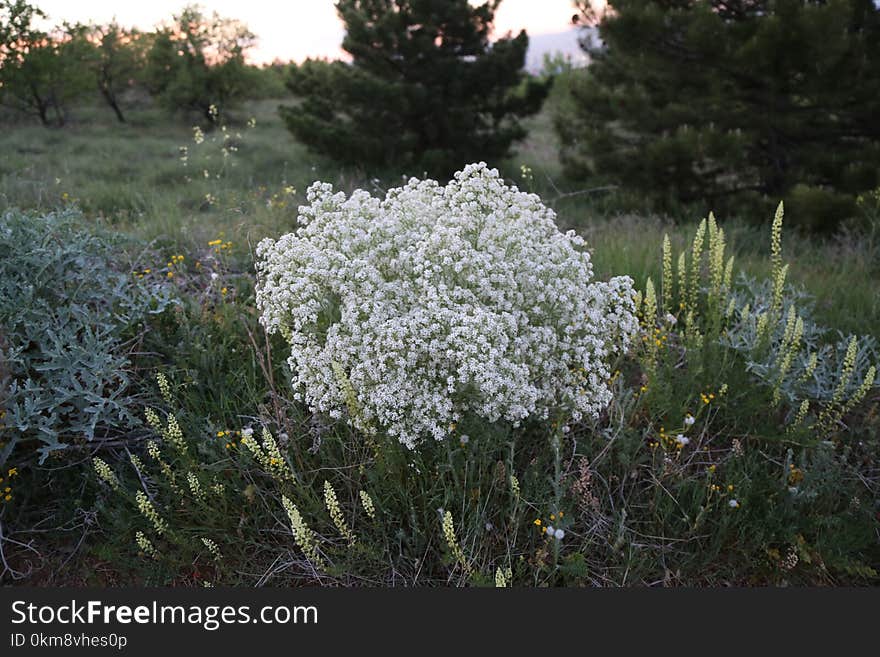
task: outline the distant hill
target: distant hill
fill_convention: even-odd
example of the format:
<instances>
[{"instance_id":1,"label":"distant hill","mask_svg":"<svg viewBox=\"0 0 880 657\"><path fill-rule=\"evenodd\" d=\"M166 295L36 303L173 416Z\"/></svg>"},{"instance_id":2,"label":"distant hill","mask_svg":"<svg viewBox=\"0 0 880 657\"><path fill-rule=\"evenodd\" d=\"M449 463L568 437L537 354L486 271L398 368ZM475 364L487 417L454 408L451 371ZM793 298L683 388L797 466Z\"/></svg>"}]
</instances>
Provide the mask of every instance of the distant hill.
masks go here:
<instances>
[{"instance_id":1,"label":"distant hill","mask_svg":"<svg viewBox=\"0 0 880 657\"><path fill-rule=\"evenodd\" d=\"M532 73L540 72L543 64L543 58L545 54L562 53L570 57L575 64L585 65L589 60L579 45L578 40L581 30L574 28L563 32L544 34L529 35L529 48L526 60L526 69Z\"/></svg>"}]
</instances>

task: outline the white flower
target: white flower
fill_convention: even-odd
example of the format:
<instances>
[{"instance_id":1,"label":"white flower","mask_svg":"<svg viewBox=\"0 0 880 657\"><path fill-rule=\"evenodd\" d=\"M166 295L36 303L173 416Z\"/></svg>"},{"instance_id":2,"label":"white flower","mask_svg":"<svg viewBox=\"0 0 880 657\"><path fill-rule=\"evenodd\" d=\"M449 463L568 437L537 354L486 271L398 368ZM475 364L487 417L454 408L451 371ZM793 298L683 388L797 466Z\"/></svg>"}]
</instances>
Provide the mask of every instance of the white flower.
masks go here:
<instances>
[{"instance_id":1,"label":"white flower","mask_svg":"<svg viewBox=\"0 0 880 657\"><path fill-rule=\"evenodd\" d=\"M551 537L553 537L555 532L554 527L553 529L552 525L548 525L545 529L546 534Z\"/></svg>"},{"instance_id":2,"label":"white flower","mask_svg":"<svg viewBox=\"0 0 880 657\"><path fill-rule=\"evenodd\" d=\"M691 440L682 434L678 434L675 439L675 440L679 445L683 447L689 444L690 441Z\"/></svg>"},{"instance_id":3,"label":"white flower","mask_svg":"<svg viewBox=\"0 0 880 657\"><path fill-rule=\"evenodd\" d=\"M249 427L248 427L241 429L241 435L244 437L248 438L252 437L254 432L253 428Z\"/></svg>"},{"instance_id":4,"label":"white flower","mask_svg":"<svg viewBox=\"0 0 880 657\"><path fill-rule=\"evenodd\" d=\"M216 280L220 277L219 276L216 272L212 272L210 276L212 281Z\"/></svg>"},{"instance_id":5,"label":"white flower","mask_svg":"<svg viewBox=\"0 0 880 657\"><path fill-rule=\"evenodd\" d=\"M687 426L691 426L695 423L695 419L692 415L688 414L684 419L684 424Z\"/></svg>"},{"instance_id":6,"label":"white flower","mask_svg":"<svg viewBox=\"0 0 880 657\"><path fill-rule=\"evenodd\" d=\"M677 323L677 318L673 315L671 313L667 313L665 316L665 321L669 324L673 326Z\"/></svg>"},{"instance_id":7,"label":"white flower","mask_svg":"<svg viewBox=\"0 0 880 657\"><path fill-rule=\"evenodd\" d=\"M554 535L557 540L561 540L564 538L565 534L564 530L560 529L556 529L554 532Z\"/></svg>"},{"instance_id":8,"label":"white flower","mask_svg":"<svg viewBox=\"0 0 880 657\"><path fill-rule=\"evenodd\" d=\"M740 504L736 499L733 499L729 500L728 505L732 508L737 508L741 505Z\"/></svg>"},{"instance_id":9,"label":"white flower","mask_svg":"<svg viewBox=\"0 0 880 657\"><path fill-rule=\"evenodd\" d=\"M530 417L543 419L562 411L575 423L585 416L595 417L610 403L611 360L627 349L637 330L631 278L623 277L593 283L591 258L579 236L557 230L554 213L535 196L506 185L497 171L481 163L467 166L445 187L435 181L412 179L379 199L360 189L348 197L325 183L314 183L307 191L307 205L300 206L297 232L261 242L257 248L257 302L265 329L283 334L289 343L296 396L314 411L342 418L364 432L380 427L411 448L425 438L446 439L450 426L465 415L517 424Z\"/></svg>"},{"instance_id":10,"label":"white flower","mask_svg":"<svg viewBox=\"0 0 880 657\"><path fill-rule=\"evenodd\" d=\"M460 442L462 445L466 445L469 441L469 436L463 433L460 437Z\"/></svg>"}]
</instances>

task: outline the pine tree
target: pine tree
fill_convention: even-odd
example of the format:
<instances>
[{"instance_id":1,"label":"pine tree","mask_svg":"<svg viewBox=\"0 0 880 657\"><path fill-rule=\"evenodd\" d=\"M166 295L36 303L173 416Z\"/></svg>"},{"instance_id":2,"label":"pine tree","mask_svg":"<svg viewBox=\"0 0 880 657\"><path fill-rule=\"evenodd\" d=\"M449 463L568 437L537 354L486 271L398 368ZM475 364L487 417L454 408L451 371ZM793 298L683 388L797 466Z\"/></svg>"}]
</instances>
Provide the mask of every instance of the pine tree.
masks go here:
<instances>
[{"instance_id":1,"label":"pine tree","mask_svg":"<svg viewBox=\"0 0 880 657\"><path fill-rule=\"evenodd\" d=\"M287 86L303 100L296 106L280 108L283 118L296 137L312 149L346 163L390 168L445 176L469 161L495 161L508 155L511 145L526 135L519 119L539 110L549 84L528 79L523 69L529 39L524 31L489 43L498 0L473 7L467 0L341 0L335 5L347 31L342 47L351 55L351 63L309 60L293 70Z\"/></svg>"},{"instance_id":2,"label":"pine tree","mask_svg":"<svg viewBox=\"0 0 880 657\"><path fill-rule=\"evenodd\" d=\"M619 184L666 206L672 201L708 203L716 209L747 207L746 200L774 204L784 197L792 218L806 219L816 228L830 228L853 211L854 196L880 184L880 11L872 0L611 0L609 11L598 17L585 2L579 3L588 23L597 23L599 38L582 40L592 62L572 88L575 109L556 117L567 173L576 178L604 179Z\"/></svg>"}]
</instances>

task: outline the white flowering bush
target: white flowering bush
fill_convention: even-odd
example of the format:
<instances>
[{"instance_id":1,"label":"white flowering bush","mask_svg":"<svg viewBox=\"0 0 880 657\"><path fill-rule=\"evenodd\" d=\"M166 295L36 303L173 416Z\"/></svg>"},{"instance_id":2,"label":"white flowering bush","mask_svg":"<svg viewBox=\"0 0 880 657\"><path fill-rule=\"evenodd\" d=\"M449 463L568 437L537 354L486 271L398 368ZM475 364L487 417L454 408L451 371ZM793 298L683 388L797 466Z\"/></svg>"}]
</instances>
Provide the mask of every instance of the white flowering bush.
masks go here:
<instances>
[{"instance_id":1,"label":"white flowering bush","mask_svg":"<svg viewBox=\"0 0 880 657\"><path fill-rule=\"evenodd\" d=\"M597 414L610 402L610 359L626 350L637 327L631 278L623 277L593 283L590 257L578 235L558 231L554 213L535 196L506 185L497 171L481 163L467 166L445 187L435 181L413 179L380 199L358 189L349 198L326 183L315 183L308 189L308 205L301 206L297 232L262 242L257 246L258 302L263 325L269 332L280 332L289 340L295 391L315 411L343 418L365 432L380 426L411 448L425 436L443 440L463 417L476 416L492 423L502 419L516 424L529 417L545 418L559 412L574 421Z\"/></svg>"}]
</instances>

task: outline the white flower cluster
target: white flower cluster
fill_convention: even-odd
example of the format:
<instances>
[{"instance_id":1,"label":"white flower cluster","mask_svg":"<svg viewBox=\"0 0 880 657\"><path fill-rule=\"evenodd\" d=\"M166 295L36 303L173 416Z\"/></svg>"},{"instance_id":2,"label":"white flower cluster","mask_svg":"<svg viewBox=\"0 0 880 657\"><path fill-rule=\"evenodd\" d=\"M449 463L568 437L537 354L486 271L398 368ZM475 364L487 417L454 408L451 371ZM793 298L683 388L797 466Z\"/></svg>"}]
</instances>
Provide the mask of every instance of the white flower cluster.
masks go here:
<instances>
[{"instance_id":1,"label":"white flower cluster","mask_svg":"<svg viewBox=\"0 0 880 657\"><path fill-rule=\"evenodd\" d=\"M542 418L560 410L576 421L584 415L595 415L611 400L609 358L625 350L637 329L631 280L625 276L591 284L592 264L581 237L557 230L554 213L535 196L506 185L497 171L481 163L467 166L445 187L435 181L413 179L379 199L360 189L348 197L323 182L308 188L308 205L299 207L299 229L277 240L265 239L257 246L258 304L265 329L280 332L290 341L294 388L313 410L348 419L356 427L367 431L378 424L411 448L423 437L446 438L462 416L472 414L493 422L503 419L516 424L530 416Z\"/></svg>"}]
</instances>

